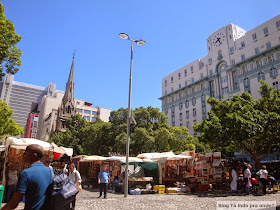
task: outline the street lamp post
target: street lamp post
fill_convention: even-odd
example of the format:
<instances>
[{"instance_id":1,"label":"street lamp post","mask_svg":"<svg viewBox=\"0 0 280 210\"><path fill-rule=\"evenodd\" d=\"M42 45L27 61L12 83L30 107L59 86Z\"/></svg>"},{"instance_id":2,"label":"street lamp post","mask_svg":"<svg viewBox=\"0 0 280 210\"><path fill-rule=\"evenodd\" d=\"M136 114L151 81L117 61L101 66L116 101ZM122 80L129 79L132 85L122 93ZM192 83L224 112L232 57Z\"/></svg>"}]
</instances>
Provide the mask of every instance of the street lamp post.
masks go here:
<instances>
[{"instance_id":1,"label":"street lamp post","mask_svg":"<svg viewBox=\"0 0 280 210\"><path fill-rule=\"evenodd\" d=\"M144 45L145 43L145 41L140 39L141 40L134 40L130 39L128 35L124 33L120 33L119 36L122 39L127 39L131 41L131 51L130 68L129 87L128 106L127 126L127 132L126 151L126 163L125 174L124 193L124 197L127 197L128 191L128 166L129 150L130 134L130 130L131 112L131 90L132 76L132 72L133 54L133 42L134 42L138 45Z\"/></svg>"}]
</instances>

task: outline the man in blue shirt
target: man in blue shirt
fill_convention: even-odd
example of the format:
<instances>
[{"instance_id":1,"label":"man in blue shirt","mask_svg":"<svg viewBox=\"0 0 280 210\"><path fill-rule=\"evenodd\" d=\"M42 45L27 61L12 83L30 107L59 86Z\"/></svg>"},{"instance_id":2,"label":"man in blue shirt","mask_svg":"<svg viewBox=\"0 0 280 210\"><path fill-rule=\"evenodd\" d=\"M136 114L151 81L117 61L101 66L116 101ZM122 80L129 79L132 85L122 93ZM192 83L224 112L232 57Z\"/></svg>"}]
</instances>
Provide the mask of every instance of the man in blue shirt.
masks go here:
<instances>
[{"instance_id":1,"label":"man in blue shirt","mask_svg":"<svg viewBox=\"0 0 280 210\"><path fill-rule=\"evenodd\" d=\"M15 209L18 205L20 201L22 201L23 196L25 196L25 209L39 210L40 209L48 209L47 205L48 201L46 200L52 181L52 177L50 169L47 167L40 161L43 156L44 151L42 147L36 144L28 145L23 155L23 161L32 165L27 170L22 171L19 177L16 189L11 200L3 207L3 210Z\"/></svg>"},{"instance_id":2,"label":"man in blue shirt","mask_svg":"<svg viewBox=\"0 0 280 210\"><path fill-rule=\"evenodd\" d=\"M101 198L102 194L102 191L104 191L104 197L106 200L107 196L107 186L109 181L110 175L109 169L108 171L107 169L107 165L103 165L101 171L99 172L98 179L98 184L100 184L100 194L99 198Z\"/></svg>"}]
</instances>

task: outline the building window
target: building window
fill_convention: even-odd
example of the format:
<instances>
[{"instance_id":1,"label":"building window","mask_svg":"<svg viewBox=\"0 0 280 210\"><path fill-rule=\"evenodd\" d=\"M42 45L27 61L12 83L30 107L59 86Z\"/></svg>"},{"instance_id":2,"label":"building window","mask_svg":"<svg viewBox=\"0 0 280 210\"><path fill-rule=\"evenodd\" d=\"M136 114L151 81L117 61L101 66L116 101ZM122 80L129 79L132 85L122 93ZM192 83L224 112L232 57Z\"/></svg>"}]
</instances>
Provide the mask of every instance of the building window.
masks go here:
<instances>
[{"instance_id":1,"label":"building window","mask_svg":"<svg viewBox=\"0 0 280 210\"><path fill-rule=\"evenodd\" d=\"M247 76L244 80L244 85L245 87L249 87L250 84L249 79Z\"/></svg>"},{"instance_id":2,"label":"building window","mask_svg":"<svg viewBox=\"0 0 280 210\"><path fill-rule=\"evenodd\" d=\"M92 122L96 121L96 119L97 118L93 117L91 119Z\"/></svg>"},{"instance_id":3,"label":"building window","mask_svg":"<svg viewBox=\"0 0 280 210\"><path fill-rule=\"evenodd\" d=\"M218 52L218 59L221 59L222 57L222 51L220 49Z\"/></svg>"},{"instance_id":4,"label":"building window","mask_svg":"<svg viewBox=\"0 0 280 210\"><path fill-rule=\"evenodd\" d=\"M90 114L90 110L84 110L84 114Z\"/></svg>"},{"instance_id":5,"label":"building window","mask_svg":"<svg viewBox=\"0 0 280 210\"><path fill-rule=\"evenodd\" d=\"M171 77L171 83L173 83L173 77Z\"/></svg>"},{"instance_id":6,"label":"building window","mask_svg":"<svg viewBox=\"0 0 280 210\"><path fill-rule=\"evenodd\" d=\"M165 86L167 86L167 80L165 80Z\"/></svg>"},{"instance_id":7,"label":"building window","mask_svg":"<svg viewBox=\"0 0 280 210\"><path fill-rule=\"evenodd\" d=\"M231 61L231 65L235 65L235 59L232 59Z\"/></svg>"},{"instance_id":8,"label":"building window","mask_svg":"<svg viewBox=\"0 0 280 210\"><path fill-rule=\"evenodd\" d=\"M173 104L171 110L173 113L175 110L175 108Z\"/></svg>"},{"instance_id":9,"label":"building window","mask_svg":"<svg viewBox=\"0 0 280 210\"><path fill-rule=\"evenodd\" d=\"M261 70L258 74L258 80L260 83L260 80L265 80L265 76L263 72Z\"/></svg>"},{"instance_id":10,"label":"building window","mask_svg":"<svg viewBox=\"0 0 280 210\"><path fill-rule=\"evenodd\" d=\"M250 70L253 70L254 68L254 63L250 63L249 66Z\"/></svg>"},{"instance_id":11,"label":"building window","mask_svg":"<svg viewBox=\"0 0 280 210\"><path fill-rule=\"evenodd\" d=\"M263 59L263 64L266 65L267 63L267 58L265 56Z\"/></svg>"},{"instance_id":12,"label":"building window","mask_svg":"<svg viewBox=\"0 0 280 210\"><path fill-rule=\"evenodd\" d=\"M188 83L186 82L188 81L185 81L185 85L186 87Z\"/></svg>"},{"instance_id":13,"label":"building window","mask_svg":"<svg viewBox=\"0 0 280 210\"><path fill-rule=\"evenodd\" d=\"M265 36L268 35L268 28L266 26L263 30Z\"/></svg>"},{"instance_id":14,"label":"building window","mask_svg":"<svg viewBox=\"0 0 280 210\"><path fill-rule=\"evenodd\" d=\"M213 74L212 69L210 71L210 76Z\"/></svg>"},{"instance_id":15,"label":"building window","mask_svg":"<svg viewBox=\"0 0 280 210\"><path fill-rule=\"evenodd\" d=\"M275 55L271 55L269 56L268 57L268 62L271 63L275 61L274 56Z\"/></svg>"},{"instance_id":16,"label":"building window","mask_svg":"<svg viewBox=\"0 0 280 210\"><path fill-rule=\"evenodd\" d=\"M256 63L256 67L258 68L262 66L262 61L261 60L257 60Z\"/></svg>"},{"instance_id":17,"label":"building window","mask_svg":"<svg viewBox=\"0 0 280 210\"><path fill-rule=\"evenodd\" d=\"M181 73L178 73L178 79L181 79Z\"/></svg>"},{"instance_id":18,"label":"building window","mask_svg":"<svg viewBox=\"0 0 280 210\"><path fill-rule=\"evenodd\" d=\"M205 94L202 94L201 97L202 102L205 102Z\"/></svg>"},{"instance_id":19,"label":"building window","mask_svg":"<svg viewBox=\"0 0 280 210\"><path fill-rule=\"evenodd\" d=\"M271 78L272 77L276 77L278 74L277 68L273 66L272 68L271 66L270 73Z\"/></svg>"},{"instance_id":20,"label":"building window","mask_svg":"<svg viewBox=\"0 0 280 210\"><path fill-rule=\"evenodd\" d=\"M165 90L165 95L167 95L167 90Z\"/></svg>"},{"instance_id":21,"label":"building window","mask_svg":"<svg viewBox=\"0 0 280 210\"><path fill-rule=\"evenodd\" d=\"M174 90L172 86L171 91L172 93Z\"/></svg>"},{"instance_id":22,"label":"building window","mask_svg":"<svg viewBox=\"0 0 280 210\"><path fill-rule=\"evenodd\" d=\"M90 121L90 117L88 116L84 116L84 120L85 119L88 121Z\"/></svg>"},{"instance_id":23,"label":"building window","mask_svg":"<svg viewBox=\"0 0 280 210\"><path fill-rule=\"evenodd\" d=\"M191 78L191 82L194 83L194 78Z\"/></svg>"},{"instance_id":24,"label":"building window","mask_svg":"<svg viewBox=\"0 0 280 210\"><path fill-rule=\"evenodd\" d=\"M252 34L253 41L254 40L258 39L257 38L257 36L255 32L254 34Z\"/></svg>"},{"instance_id":25,"label":"building window","mask_svg":"<svg viewBox=\"0 0 280 210\"><path fill-rule=\"evenodd\" d=\"M208 61L210 65L212 62L212 58L209 58Z\"/></svg>"},{"instance_id":26,"label":"building window","mask_svg":"<svg viewBox=\"0 0 280 210\"><path fill-rule=\"evenodd\" d=\"M82 113L82 109L77 109L76 108L77 112Z\"/></svg>"},{"instance_id":27,"label":"building window","mask_svg":"<svg viewBox=\"0 0 280 210\"><path fill-rule=\"evenodd\" d=\"M187 75L187 70L184 70L184 73L186 77Z\"/></svg>"},{"instance_id":28,"label":"building window","mask_svg":"<svg viewBox=\"0 0 280 210\"><path fill-rule=\"evenodd\" d=\"M191 73L195 72L194 71L193 66L191 66Z\"/></svg>"},{"instance_id":29,"label":"building window","mask_svg":"<svg viewBox=\"0 0 280 210\"><path fill-rule=\"evenodd\" d=\"M184 120L183 119L183 114L181 113L179 114L180 118L180 121Z\"/></svg>"},{"instance_id":30,"label":"building window","mask_svg":"<svg viewBox=\"0 0 280 210\"><path fill-rule=\"evenodd\" d=\"M204 103L202 106L202 113L205 114L206 112L206 105Z\"/></svg>"},{"instance_id":31,"label":"building window","mask_svg":"<svg viewBox=\"0 0 280 210\"><path fill-rule=\"evenodd\" d=\"M194 96L192 99L192 105L195 106L196 102L196 98Z\"/></svg>"},{"instance_id":32,"label":"building window","mask_svg":"<svg viewBox=\"0 0 280 210\"><path fill-rule=\"evenodd\" d=\"M277 21L276 24L276 26L279 30L280 26L280 21Z\"/></svg>"},{"instance_id":33,"label":"building window","mask_svg":"<svg viewBox=\"0 0 280 210\"><path fill-rule=\"evenodd\" d=\"M227 94L228 92L228 87L224 87L223 89L222 87L222 91L223 95Z\"/></svg>"},{"instance_id":34,"label":"building window","mask_svg":"<svg viewBox=\"0 0 280 210\"><path fill-rule=\"evenodd\" d=\"M266 46L267 50L271 48L271 43L269 42L265 44L267 45Z\"/></svg>"},{"instance_id":35,"label":"building window","mask_svg":"<svg viewBox=\"0 0 280 210\"><path fill-rule=\"evenodd\" d=\"M243 40L241 43L241 48L245 47L245 42Z\"/></svg>"},{"instance_id":36,"label":"building window","mask_svg":"<svg viewBox=\"0 0 280 210\"><path fill-rule=\"evenodd\" d=\"M280 58L280 53L278 52L275 53L276 60L279 60Z\"/></svg>"},{"instance_id":37,"label":"building window","mask_svg":"<svg viewBox=\"0 0 280 210\"><path fill-rule=\"evenodd\" d=\"M222 83L226 83L227 81L227 77L223 77L222 79Z\"/></svg>"},{"instance_id":38,"label":"building window","mask_svg":"<svg viewBox=\"0 0 280 210\"><path fill-rule=\"evenodd\" d=\"M203 79L203 73L200 74L200 79Z\"/></svg>"},{"instance_id":39,"label":"building window","mask_svg":"<svg viewBox=\"0 0 280 210\"><path fill-rule=\"evenodd\" d=\"M80 105L80 102L78 101L75 103L78 105Z\"/></svg>"},{"instance_id":40,"label":"building window","mask_svg":"<svg viewBox=\"0 0 280 210\"><path fill-rule=\"evenodd\" d=\"M186 127L189 128L189 122L186 122Z\"/></svg>"},{"instance_id":41,"label":"building window","mask_svg":"<svg viewBox=\"0 0 280 210\"><path fill-rule=\"evenodd\" d=\"M259 48L257 48L259 47L255 48L255 53L256 55L259 54Z\"/></svg>"},{"instance_id":42,"label":"building window","mask_svg":"<svg viewBox=\"0 0 280 210\"><path fill-rule=\"evenodd\" d=\"M96 111L92 111L92 115L97 115L97 112Z\"/></svg>"},{"instance_id":43,"label":"building window","mask_svg":"<svg viewBox=\"0 0 280 210\"><path fill-rule=\"evenodd\" d=\"M273 88L277 89L279 92L279 88L278 81L274 82L273 83Z\"/></svg>"},{"instance_id":44,"label":"building window","mask_svg":"<svg viewBox=\"0 0 280 210\"><path fill-rule=\"evenodd\" d=\"M196 117L197 112L196 114L196 108L194 108L193 111L193 117Z\"/></svg>"},{"instance_id":45,"label":"building window","mask_svg":"<svg viewBox=\"0 0 280 210\"><path fill-rule=\"evenodd\" d=\"M234 51L234 47L231 47L230 50L231 55Z\"/></svg>"},{"instance_id":46,"label":"building window","mask_svg":"<svg viewBox=\"0 0 280 210\"><path fill-rule=\"evenodd\" d=\"M179 89L181 89L181 84L179 84Z\"/></svg>"},{"instance_id":47,"label":"building window","mask_svg":"<svg viewBox=\"0 0 280 210\"><path fill-rule=\"evenodd\" d=\"M189 119L189 111L186 111L186 118Z\"/></svg>"},{"instance_id":48,"label":"building window","mask_svg":"<svg viewBox=\"0 0 280 210\"><path fill-rule=\"evenodd\" d=\"M188 108L189 106L189 101L187 99L185 102L185 107Z\"/></svg>"},{"instance_id":49,"label":"building window","mask_svg":"<svg viewBox=\"0 0 280 210\"><path fill-rule=\"evenodd\" d=\"M180 111L183 107L183 103L181 102L180 102L179 107Z\"/></svg>"},{"instance_id":50,"label":"building window","mask_svg":"<svg viewBox=\"0 0 280 210\"><path fill-rule=\"evenodd\" d=\"M242 54L241 56L241 60L244 61L245 59L245 54Z\"/></svg>"}]
</instances>

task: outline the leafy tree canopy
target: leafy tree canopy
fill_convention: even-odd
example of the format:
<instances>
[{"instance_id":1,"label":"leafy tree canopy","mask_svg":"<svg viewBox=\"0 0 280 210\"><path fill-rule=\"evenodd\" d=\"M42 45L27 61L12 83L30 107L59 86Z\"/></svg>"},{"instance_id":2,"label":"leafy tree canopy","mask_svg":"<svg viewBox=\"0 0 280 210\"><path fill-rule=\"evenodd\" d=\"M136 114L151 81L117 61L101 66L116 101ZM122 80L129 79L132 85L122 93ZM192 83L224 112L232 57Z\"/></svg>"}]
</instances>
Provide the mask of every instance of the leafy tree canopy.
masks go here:
<instances>
[{"instance_id":1,"label":"leafy tree canopy","mask_svg":"<svg viewBox=\"0 0 280 210\"><path fill-rule=\"evenodd\" d=\"M225 100L220 101L214 98L208 98L207 102L211 105L211 109L208 113L208 119L204 119L201 123L195 123L193 126L195 131L203 134L198 137L199 141L207 143L212 149L219 150L230 148L238 151L242 151L248 153L256 163L258 169L260 166L260 161L266 158L269 153L271 153L273 145L279 146L280 138L280 93L272 87L270 87L262 81L261 89L260 91L261 97L256 100L247 92L245 92L241 95L234 95L229 101Z\"/></svg>"},{"instance_id":2,"label":"leafy tree canopy","mask_svg":"<svg viewBox=\"0 0 280 210\"><path fill-rule=\"evenodd\" d=\"M94 122L88 122L79 115L74 116L67 120L67 132L56 134L50 141L54 141L57 145L74 148L74 154L99 155L107 156L110 153L125 154L127 137L127 109L121 108L118 110L112 111L109 118L109 122L104 122L99 119ZM198 141L193 141L187 128L183 127L177 128L167 125L165 115L157 109L159 108L147 107L148 108L140 107L132 111L136 124L131 124L130 141L130 155L136 155L145 152L160 152L173 150L178 152L193 149L200 144Z\"/></svg>"},{"instance_id":3,"label":"leafy tree canopy","mask_svg":"<svg viewBox=\"0 0 280 210\"><path fill-rule=\"evenodd\" d=\"M4 12L4 7L0 1L0 29L1 33L0 38L0 80L2 80L2 77L6 74L4 73L10 74L14 74L20 69L18 68L21 64L20 55L21 57L22 52L21 50L17 48L16 44L21 40L21 37L17 34L16 34L14 26L12 22L5 17Z\"/></svg>"},{"instance_id":4,"label":"leafy tree canopy","mask_svg":"<svg viewBox=\"0 0 280 210\"><path fill-rule=\"evenodd\" d=\"M0 99L0 136L9 135L16 136L22 134L23 134L23 128L18 125L11 117L13 113L13 110L9 108L6 102Z\"/></svg>"}]
</instances>

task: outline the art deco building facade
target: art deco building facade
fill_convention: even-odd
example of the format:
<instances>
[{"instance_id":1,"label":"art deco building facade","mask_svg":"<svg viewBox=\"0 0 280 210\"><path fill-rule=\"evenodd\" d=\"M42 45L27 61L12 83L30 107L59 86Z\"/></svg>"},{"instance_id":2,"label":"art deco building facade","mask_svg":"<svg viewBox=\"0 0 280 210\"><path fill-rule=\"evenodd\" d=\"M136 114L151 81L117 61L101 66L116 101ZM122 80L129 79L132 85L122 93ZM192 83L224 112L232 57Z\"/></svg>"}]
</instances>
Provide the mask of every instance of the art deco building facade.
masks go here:
<instances>
[{"instance_id":1,"label":"art deco building facade","mask_svg":"<svg viewBox=\"0 0 280 210\"><path fill-rule=\"evenodd\" d=\"M207 56L196 60L168 75L162 79L162 97L159 98L162 102L162 110L166 115L168 120L168 124L174 126L184 126L189 128L191 135L196 135L193 130L192 125L195 122L200 122L207 116L207 112L211 109L210 105L205 101L209 96L214 97L220 100L230 98L235 94L240 94L245 91L250 92L254 98L260 98L259 94L260 80L264 80L268 84L279 90L280 46L280 15L275 17L247 32L237 25L230 24L220 29L207 38Z\"/></svg>"}]
</instances>

